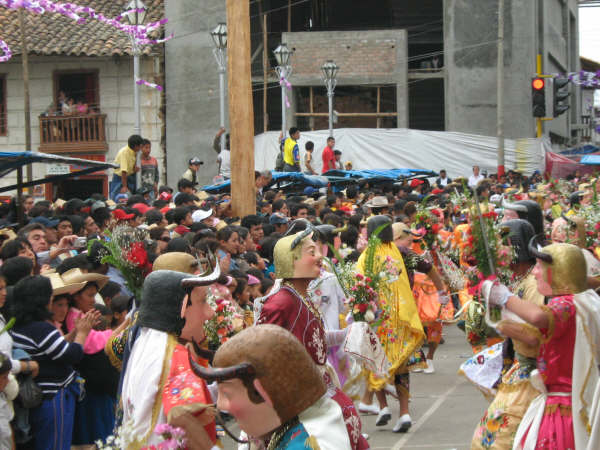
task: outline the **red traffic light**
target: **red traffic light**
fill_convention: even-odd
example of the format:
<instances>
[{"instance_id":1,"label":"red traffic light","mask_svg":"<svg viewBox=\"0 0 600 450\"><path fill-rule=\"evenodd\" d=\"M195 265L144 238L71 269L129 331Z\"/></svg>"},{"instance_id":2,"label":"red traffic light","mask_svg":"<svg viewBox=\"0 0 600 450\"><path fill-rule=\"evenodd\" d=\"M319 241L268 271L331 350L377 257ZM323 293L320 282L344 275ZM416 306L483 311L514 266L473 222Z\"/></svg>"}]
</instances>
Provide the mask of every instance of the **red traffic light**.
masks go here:
<instances>
[{"instance_id":1,"label":"red traffic light","mask_svg":"<svg viewBox=\"0 0 600 450\"><path fill-rule=\"evenodd\" d=\"M532 81L532 88L536 90L540 90L544 88L545 84L545 83L544 79L540 78L534 78Z\"/></svg>"}]
</instances>

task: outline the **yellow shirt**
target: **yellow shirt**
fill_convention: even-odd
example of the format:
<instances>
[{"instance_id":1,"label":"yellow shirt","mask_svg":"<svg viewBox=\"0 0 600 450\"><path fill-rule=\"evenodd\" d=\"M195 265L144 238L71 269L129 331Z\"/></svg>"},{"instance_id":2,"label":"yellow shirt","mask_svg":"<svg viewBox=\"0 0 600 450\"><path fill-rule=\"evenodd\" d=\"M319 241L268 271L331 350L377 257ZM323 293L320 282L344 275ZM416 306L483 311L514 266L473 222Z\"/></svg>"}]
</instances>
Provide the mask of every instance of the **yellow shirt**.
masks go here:
<instances>
[{"instance_id":1,"label":"yellow shirt","mask_svg":"<svg viewBox=\"0 0 600 450\"><path fill-rule=\"evenodd\" d=\"M135 173L136 157L136 152L125 145L117 154L114 163L120 167L116 170L119 175L124 171L128 175Z\"/></svg>"},{"instance_id":2,"label":"yellow shirt","mask_svg":"<svg viewBox=\"0 0 600 450\"><path fill-rule=\"evenodd\" d=\"M284 162L289 165L293 166L299 163L299 148L297 142L291 138L286 138L284 146Z\"/></svg>"}]
</instances>

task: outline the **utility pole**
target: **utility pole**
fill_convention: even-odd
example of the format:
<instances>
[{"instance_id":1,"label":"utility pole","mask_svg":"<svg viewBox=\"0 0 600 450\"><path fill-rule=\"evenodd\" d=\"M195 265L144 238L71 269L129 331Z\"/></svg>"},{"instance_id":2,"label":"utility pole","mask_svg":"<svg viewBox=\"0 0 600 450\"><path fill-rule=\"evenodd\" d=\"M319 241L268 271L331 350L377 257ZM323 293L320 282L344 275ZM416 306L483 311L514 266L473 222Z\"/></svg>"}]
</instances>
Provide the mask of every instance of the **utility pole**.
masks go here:
<instances>
[{"instance_id":1,"label":"utility pole","mask_svg":"<svg viewBox=\"0 0 600 450\"><path fill-rule=\"evenodd\" d=\"M24 12L23 8L19 8L18 13L21 36L21 47L23 76L24 98L24 115L25 137L25 150L31 152L32 148L31 143L31 128L30 105L29 80L28 49L24 18ZM31 164L27 164L27 180L28 182L32 181L32 168ZM31 188L27 189L31 192Z\"/></svg>"},{"instance_id":2,"label":"utility pole","mask_svg":"<svg viewBox=\"0 0 600 450\"><path fill-rule=\"evenodd\" d=\"M237 0L226 0L228 31L227 47L228 51L229 115L232 126L230 132L232 209L235 216L243 216L256 213L255 179L254 174L254 120L251 75L250 30L250 17L249 2Z\"/></svg>"},{"instance_id":3,"label":"utility pole","mask_svg":"<svg viewBox=\"0 0 600 450\"><path fill-rule=\"evenodd\" d=\"M498 156L497 167L498 176L504 175L505 170L504 127L504 119L503 115L504 103L504 0L498 0L498 29L497 60L497 134Z\"/></svg>"}]
</instances>

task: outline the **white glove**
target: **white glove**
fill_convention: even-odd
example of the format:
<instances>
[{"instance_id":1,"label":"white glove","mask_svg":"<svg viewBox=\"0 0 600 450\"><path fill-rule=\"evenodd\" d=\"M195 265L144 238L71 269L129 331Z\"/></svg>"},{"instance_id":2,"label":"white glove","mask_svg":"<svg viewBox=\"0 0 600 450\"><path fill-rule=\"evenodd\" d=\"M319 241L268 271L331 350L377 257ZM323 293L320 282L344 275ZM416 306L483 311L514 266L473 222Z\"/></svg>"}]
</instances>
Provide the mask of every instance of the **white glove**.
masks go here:
<instances>
[{"instance_id":1,"label":"white glove","mask_svg":"<svg viewBox=\"0 0 600 450\"><path fill-rule=\"evenodd\" d=\"M481 291L484 297L488 302L489 304L504 307L508 300L508 298L514 295L505 285L489 280L487 280L482 283Z\"/></svg>"},{"instance_id":2,"label":"white glove","mask_svg":"<svg viewBox=\"0 0 600 450\"><path fill-rule=\"evenodd\" d=\"M446 305L449 301L450 303L451 299L449 295L447 295L445 290L439 290L438 293L438 302L442 305Z\"/></svg>"}]
</instances>

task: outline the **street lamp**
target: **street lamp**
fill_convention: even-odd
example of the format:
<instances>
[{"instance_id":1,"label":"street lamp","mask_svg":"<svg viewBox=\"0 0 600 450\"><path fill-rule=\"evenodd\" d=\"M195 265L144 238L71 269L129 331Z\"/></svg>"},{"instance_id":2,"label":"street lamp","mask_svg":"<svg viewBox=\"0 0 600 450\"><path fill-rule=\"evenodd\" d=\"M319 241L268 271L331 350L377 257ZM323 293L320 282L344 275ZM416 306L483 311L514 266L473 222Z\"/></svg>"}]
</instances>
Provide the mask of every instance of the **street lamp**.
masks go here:
<instances>
[{"instance_id":1,"label":"street lamp","mask_svg":"<svg viewBox=\"0 0 600 450\"><path fill-rule=\"evenodd\" d=\"M337 84L337 80L336 78L339 68L333 60L327 60L321 68L323 75L323 79L327 90L328 104L329 133L329 136L333 136L333 101L334 91Z\"/></svg>"},{"instance_id":2,"label":"street lamp","mask_svg":"<svg viewBox=\"0 0 600 450\"><path fill-rule=\"evenodd\" d=\"M213 53L217 62L219 77L220 101L220 127L225 128L225 76L227 68L227 25L224 23L219 23L210 33L214 43ZM221 151L223 151L225 146L225 134L223 133L220 138L220 143Z\"/></svg>"},{"instance_id":3,"label":"street lamp","mask_svg":"<svg viewBox=\"0 0 600 450\"><path fill-rule=\"evenodd\" d=\"M285 43L281 43L273 52L277 61L277 65L275 68L279 78L281 86L282 116L282 131L284 139L286 135L286 95L285 91L287 78L291 75L292 70L289 64L291 55L294 52L289 49Z\"/></svg>"},{"instance_id":4,"label":"street lamp","mask_svg":"<svg viewBox=\"0 0 600 450\"><path fill-rule=\"evenodd\" d=\"M139 46L136 41L133 33L129 34L132 47L134 67L134 103L135 117L134 134L141 135L141 120L140 97L139 85L136 83L140 78L140 55L141 51ZM129 24L135 26L143 24L147 9L142 0L132 0L126 7L126 11L132 11L125 14ZM141 187L141 171L136 172L136 187ZM137 157L139 161L139 151Z\"/></svg>"}]
</instances>

